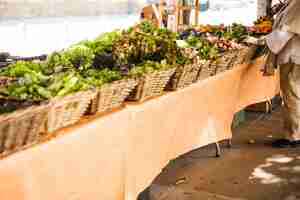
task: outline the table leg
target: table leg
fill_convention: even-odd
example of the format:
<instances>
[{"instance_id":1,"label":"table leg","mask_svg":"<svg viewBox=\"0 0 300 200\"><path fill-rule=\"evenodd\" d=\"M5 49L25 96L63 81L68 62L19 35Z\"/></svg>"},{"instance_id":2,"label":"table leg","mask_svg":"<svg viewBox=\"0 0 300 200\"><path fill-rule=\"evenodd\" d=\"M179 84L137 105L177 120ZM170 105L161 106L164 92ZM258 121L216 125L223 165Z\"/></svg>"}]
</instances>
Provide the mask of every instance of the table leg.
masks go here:
<instances>
[{"instance_id":1,"label":"table leg","mask_svg":"<svg viewBox=\"0 0 300 200\"><path fill-rule=\"evenodd\" d=\"M232 148L232 139L228 139L227 142L227 146L228 148Z\"/></svg>"},{"instance_id":2,"label":"table leg","mask_svg":"<svg viewBox=\"0 0 300 200\"><path fill-rule=\"evenodd\" d=\"M218 142L215 143L216 151L216 157L220 157L221 155L221 150L220 146Z\"/></svg>"}]
</instances>

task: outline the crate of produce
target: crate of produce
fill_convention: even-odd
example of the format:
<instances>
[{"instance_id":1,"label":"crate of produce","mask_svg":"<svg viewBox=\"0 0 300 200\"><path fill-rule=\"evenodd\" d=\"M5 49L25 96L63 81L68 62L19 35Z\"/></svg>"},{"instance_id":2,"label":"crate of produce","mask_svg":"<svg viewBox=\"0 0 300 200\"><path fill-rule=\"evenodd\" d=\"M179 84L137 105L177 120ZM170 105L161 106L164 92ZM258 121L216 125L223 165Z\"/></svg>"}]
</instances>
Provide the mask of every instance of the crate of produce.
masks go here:
<instances>
[{"instance_id":1,"label":"crate of produce","mask_svg":"<svg viewBox=\"0 0 300 200\"><path fill-rule=\"evenodd\" d=\"M60 129L68 126L74 124L79 121L81 117L85 114L90 104L92 99L97 95L96 91L90 90L88 91L80 92L62 97L57 97L50 101L50 105L51 105L48 116L47 125L47 130L50 134L51 133Z\"/></svg>"},{"instance_id":2,"label":"crate of produce","mask_svg":"<svg viewBox=\"0 0 300 200\"><path fill-rule=\"evenodd\" d=\"M159 70L149 74L146 74L139 78L137 78L138 83L134 90L133 90L128 98L129 101L143 101L148 99L154 97L158 96L162 94L167 84L171 77L175 72L176 68L173 68L169 69Z\"/></svg>"},{"instance_id":3,"label":"crate of produce","mask_svg":"<svg viewBox=\"0 0 300 200\"><path fill-rule=\"evenodd\" d=\"M99 89L96 96L93 98L88 112L90 114L100 113L103 112L110 111L117 108L121 107L125 101L125 100L129 95L131 91L135 88L137 84L137 80L133 79L123 79L125 80L115 81L116 82L106 84Z\"/></svg>"},{"instance_id":4,"label":"crate of produce","mask_svg":"<svg viewBox=\"0 0 300 200\"><path fill-rule=\"evenodd\" d=\"M166 90L171 91L184 88L190 85L196 81L194 80L196 80L201 67L201 65L197 63L193 64L183 65L181 65L177 67L175 72L171 78L167 85Z\"/></svg>"},{"instance_id":5,"label":"crate of produce","mask_svg":"<svg viewBox=\"0 0 300 200\"><path fill-rule=\"evenodd\" d=\"M45 127L47 119L49 108L49 104L44 104L36 105L29 102L24 101L24 102L14 100L0 99L1 104L0 125L0 154L4 155L12 153L25 148L25 147L30 146L39 142L45 132Z\"/></svg>"}]
</instances>

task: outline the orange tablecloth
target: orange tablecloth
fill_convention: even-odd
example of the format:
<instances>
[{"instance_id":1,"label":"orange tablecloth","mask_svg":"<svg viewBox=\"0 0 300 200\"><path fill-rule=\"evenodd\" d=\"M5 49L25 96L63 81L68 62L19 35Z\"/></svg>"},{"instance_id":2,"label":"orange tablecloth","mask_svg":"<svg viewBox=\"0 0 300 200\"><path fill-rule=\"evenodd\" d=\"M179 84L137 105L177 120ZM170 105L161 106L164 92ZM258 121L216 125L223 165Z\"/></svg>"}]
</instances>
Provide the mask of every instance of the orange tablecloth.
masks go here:
<instances>
[{"instance_id":1,"label":"orange tablecloth","mask_svg":"<svg viewBox=\"0 0 300 200\"><path fill-rule=\"evenodd\" d=\"M135 200L139 193L149 185L171 159L197 148L218 141L231 138L231 124L234 113L247 105L266 100L272 98L279 90L279 84L278 77L263 77L259 71L259 62L251 66L239 66L232 70L193 85L189 88L165 95L139 105L128 105L127 108L115 113L99 118L69 129L62 135L49 142L10 156L0 162L0 200L6 200Z\"/></svg>"}]
</instances>

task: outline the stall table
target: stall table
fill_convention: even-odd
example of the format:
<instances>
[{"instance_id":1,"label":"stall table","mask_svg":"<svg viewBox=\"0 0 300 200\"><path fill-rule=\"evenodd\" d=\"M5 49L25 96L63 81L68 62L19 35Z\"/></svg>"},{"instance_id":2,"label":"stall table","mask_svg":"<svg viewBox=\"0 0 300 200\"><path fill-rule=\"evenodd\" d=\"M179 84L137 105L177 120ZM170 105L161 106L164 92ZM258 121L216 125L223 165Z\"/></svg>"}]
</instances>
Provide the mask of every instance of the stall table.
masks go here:
<instances>
[{"instance_id":1,"label":"stall table","mask_svg":"<svg viewBox=\"0 0 300 200\"><path fill-rule=\"evenodd\" d=\"M146 188L170 161L178 156L203 146L227 139L232 138L231 125L234 114L248 105L270 99L279 92L278 76L263 77L259 69L263 61L259 60L254 64L248 66L244 65L236 66L234 69L194 84L186 89L175 92L169 93L141 104L129 104L122 110L100 117L85 119L79 124L60 131L57 137L50 141L10 156L0 161L0 200L124 200L136 200L138 194Z\"/></svg>"}]
</instances>

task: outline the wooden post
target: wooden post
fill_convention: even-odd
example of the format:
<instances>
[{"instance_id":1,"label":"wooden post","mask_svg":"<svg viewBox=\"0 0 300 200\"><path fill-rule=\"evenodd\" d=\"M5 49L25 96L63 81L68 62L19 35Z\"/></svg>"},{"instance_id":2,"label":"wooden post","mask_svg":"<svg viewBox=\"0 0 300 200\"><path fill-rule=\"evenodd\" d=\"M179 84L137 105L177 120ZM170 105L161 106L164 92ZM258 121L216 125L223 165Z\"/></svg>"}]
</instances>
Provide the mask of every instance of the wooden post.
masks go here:
<instances>
[{"instance_id":1,"label":"wooden post","mask_svg":"<svg viewBox=\"0 0 300 200\"><path fill-rule=\"evenodd\" d=\"M165 1L164 0L160 0L159 5L159 14L160 12L159 17L159 21L158 19L159 23L159 26L162 27L163 25L163 20L164 12L165 6L164 8Z\"/></svg>"},{"instance_id":2,"label":"wooden post","mask_svg":"<svg viewBox=\"0 0 300 200\"><path fill-rule=\"evenodd\" d=\"M199 2L200 4L199 0L195 0L195 5L196 3L195 8L195 25L198 25L199 21L199 15L200 9L199 11L200 7L200 6Z\"/></svg>"}]
</instances>

